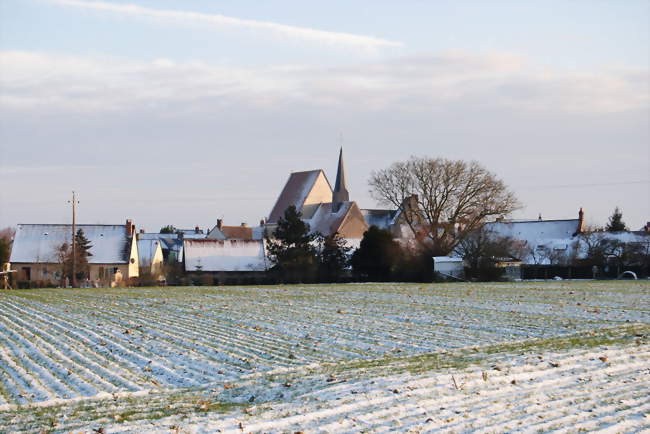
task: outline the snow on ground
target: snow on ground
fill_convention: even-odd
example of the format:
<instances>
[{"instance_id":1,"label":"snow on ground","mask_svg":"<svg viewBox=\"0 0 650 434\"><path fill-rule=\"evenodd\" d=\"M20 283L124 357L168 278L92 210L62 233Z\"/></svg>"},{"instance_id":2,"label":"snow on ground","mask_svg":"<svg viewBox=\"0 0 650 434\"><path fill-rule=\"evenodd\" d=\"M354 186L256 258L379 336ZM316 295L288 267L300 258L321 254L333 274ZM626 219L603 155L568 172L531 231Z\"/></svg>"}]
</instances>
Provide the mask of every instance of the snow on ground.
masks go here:
<instances>
[{"instance_id":1,"label":"snow on ground","mask_svg":"<svg viewBox=\"0 0 650 434\"><path fill-rule=\"evenodd\" d=\"M533 283L424 285L399 284L329 285L246 288L169 288L12 291L0 294L0 424L9 431L84 430L104 428L109 432L186 431L285 431L483 430L489 432L520 430L529 431L614 429L618 431L650 429L650 342L650 284L646 282L537 282Z\"/></svg>"}]
</instances>

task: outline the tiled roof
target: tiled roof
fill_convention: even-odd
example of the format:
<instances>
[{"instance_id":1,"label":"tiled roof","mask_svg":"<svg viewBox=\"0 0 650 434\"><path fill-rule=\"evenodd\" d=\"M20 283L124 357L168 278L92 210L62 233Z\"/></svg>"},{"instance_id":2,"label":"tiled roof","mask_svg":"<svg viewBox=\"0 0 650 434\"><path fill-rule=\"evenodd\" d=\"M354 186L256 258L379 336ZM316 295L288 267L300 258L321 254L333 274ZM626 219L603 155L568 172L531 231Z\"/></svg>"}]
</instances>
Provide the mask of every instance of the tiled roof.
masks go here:
<instances>
[{"instance_id":1,"label":"tiled roof","mask_svg":"<svg viewBox=\"0 0 650 434\"><path fill-rule=\"evenodd\" d=\"M221 231L228 239L251 240L253 239L253 230L251 227L243 226L222 226Z\"/></svg>"}]
</instances>

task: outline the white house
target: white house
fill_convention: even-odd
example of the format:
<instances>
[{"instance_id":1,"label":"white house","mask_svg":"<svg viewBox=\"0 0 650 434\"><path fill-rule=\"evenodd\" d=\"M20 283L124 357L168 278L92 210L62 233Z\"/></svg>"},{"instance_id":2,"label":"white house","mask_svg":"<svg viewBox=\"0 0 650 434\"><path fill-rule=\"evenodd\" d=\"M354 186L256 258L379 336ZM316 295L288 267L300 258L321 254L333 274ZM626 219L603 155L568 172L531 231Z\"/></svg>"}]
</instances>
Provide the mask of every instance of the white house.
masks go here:
<instances>
[{"instance_id":1,"label":"white house","mask_svg":"<svg viewBox=\"0 0 650 434\"><path fill-rule=\"evenodd\" d=\"M47 285L59 285L61 280L62 266L56 250L64 243L70 245L72 237L72 227L68 224L19 224L16 229L10 260L13 269L18 271L15 277L18 283L24 285L42 284ZM131 279L139 276L139 262L137 244L135 240L135 227L130 219L124 225L94 225L82 224L76 225L77 230L81 229L91 245L89 250L91 254L88 258L90 282L104 286L114 286L126 283Z\"/></svg>"}]
</instances>

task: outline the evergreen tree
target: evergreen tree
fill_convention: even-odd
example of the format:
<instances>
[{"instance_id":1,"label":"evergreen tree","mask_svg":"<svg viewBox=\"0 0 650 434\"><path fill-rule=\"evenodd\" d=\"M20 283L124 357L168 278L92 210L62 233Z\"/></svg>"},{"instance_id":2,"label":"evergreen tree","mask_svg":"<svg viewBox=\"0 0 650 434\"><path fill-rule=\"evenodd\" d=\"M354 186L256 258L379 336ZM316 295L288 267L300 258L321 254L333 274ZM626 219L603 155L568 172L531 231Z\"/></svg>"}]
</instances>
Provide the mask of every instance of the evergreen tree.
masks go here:
<instances>
[{"instance_id":1,"label":"evergreen tree","mask_svg":"<svg viewBox=\"0 0 650 434\"><path fill-rule=\"evenodd\" d=\"M349 254L351 247L347 246L345 240L337 233L328 236L318 235L317 239L319 246L319 256L320 280L330 282L339 280L343 272L349 263Z\"/></svg>"},{"instance_id":2,"label":"evergreen tree","mask_svg":"<svg viewBox=\"0 0 650 434\"><path fill-rule=\"evenodd\" d=\"M609 218L608 223L606 227L606 231L611 232L627 231L627 227L622 218L622 213L618 207L616 207L613 213Z\"/></svg>"},{"instance_id":3,"label":"evergreen tree","mask_svg":"<svg viewBox=\"0 0 650 434\"><path fill-rule=\"evenodd\" d=\"M161 234L172 234L177 232L177 229L172 225L167 225L163 227L162 227L159 232Z\"/></svg>"},{"instance_id":4,"label":"evergreen tree","mask_svg":"<svg viewBox=\"0 0 650 434\"><path fill-rule=\"evenodd\" d=\"M82 229L79 229L75 235L75 276L78 281L86 278L89 276L89 269L88 258L93 255L90 251L92 246L86 237ZM65 243L59 247L59 254L64 258L64 276L69 278L72 282L72 247Z\"/></svg>"},{"instance_id":5,"label":"evergreen tree","mask_svg":"<svg viewBox=\"0 0 650 434\"><path fill-rule=\"evenodd\" d=\"M364 234L359 247L354 253L351 259L353 270L359 277L375 281L389 281L400 256L400 247L393 239L390 231L381 229L375 226L371 226Z\"/></svg>"},{"instance_id":6,"label":"evergreen tree","mask_svg":"<svg viewBox=\"0 0 650 434\"><path fill-rule=\"evenodd\" d=\"M277 227L273 233L273 238L267 239L267 250L271 261L274 265L273 269L279 276L280 280L288 282L302 282L312 280L317 270L318 264L315 247L311 244L315 240L315 236L309 233L309 225L301 220L301 215L292 204L285 212L284 216L279 219Z\"/></svg>"}]
</instances>

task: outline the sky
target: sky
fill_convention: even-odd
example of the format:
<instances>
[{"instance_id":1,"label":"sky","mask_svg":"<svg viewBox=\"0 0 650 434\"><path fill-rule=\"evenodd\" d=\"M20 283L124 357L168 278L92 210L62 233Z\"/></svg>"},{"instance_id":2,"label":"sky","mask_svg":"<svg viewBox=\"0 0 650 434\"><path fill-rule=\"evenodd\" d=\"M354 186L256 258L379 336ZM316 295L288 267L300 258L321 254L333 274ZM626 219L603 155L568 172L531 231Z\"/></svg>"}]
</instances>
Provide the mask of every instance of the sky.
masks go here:
<instances>
[{"instance_id":1,"label":"sky","mask_svg":"<svg viewBox=\"0 0 650 434\"><path fill-rule=\"evenodd\" d=\"M371 172L416 155L478 161L505 182L523 203L513 218L575 219L581 206L590 224L604 225L617 205L630 229L638 229L650 220L650 5L649 1L405 1L367 0L350 1L150 0L0 0L0 227L26 223L69 223L71 190L78 192L78 222L116 224L132 218L137 226L152 232L169 223L179 227L212 227L220 217L227 224L255 224L268 215L290 172L323 168L333 183L339 147L343 146L351 199L364 208L382 207L371 196L367 182Z\"/></svg>"}]
</instances>

